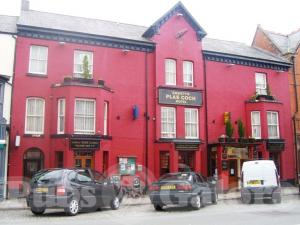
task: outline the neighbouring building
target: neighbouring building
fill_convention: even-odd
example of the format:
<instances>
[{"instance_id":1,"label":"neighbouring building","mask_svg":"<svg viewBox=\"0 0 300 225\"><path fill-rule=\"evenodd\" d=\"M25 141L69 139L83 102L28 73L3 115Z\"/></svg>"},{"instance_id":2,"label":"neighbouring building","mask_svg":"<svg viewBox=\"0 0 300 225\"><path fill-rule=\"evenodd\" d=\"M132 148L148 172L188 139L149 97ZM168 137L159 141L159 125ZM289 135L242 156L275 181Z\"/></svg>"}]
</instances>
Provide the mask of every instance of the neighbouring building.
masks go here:
<instances>
[{"instance_id":1,"label":"neighbouring building","mask_svg":"<svg viewBox=\"0 0 300 225\"><path fill-rule=\"evenodd\" d=\"M11 91L12 87L11 84L12 80L14 63L15 45L16 39L16 27L17 17L11 16L0 16L0 66L0 129L0 200L6 197L7 177L8 155L9 140L10 118L11 96Z\"/></svg>"},{"instance_id":2,"label":"neighbouring building","mask_svg":"<svg viewBox=\"0 0 300 225\"><path fill-rule=\"evenodd\" d=\"M291 116L293 121L294 139L294 144L296 164L296 168L295 173L300 179L300 107L299 103L300 95L299 89L300 79L300 55L299 51L300 37L300 30L295 31L289 34L282 34L271 31L265 30L259 24L253 39L252 46L271 52L275 54L283 57L289 60L292 65L288 71L289 75L289 86L291 102Z\"/></svg>"},{"instance_id":3,"label":"neighbouring building","mask_svg":"<svg viewBox=\"0 0 300 225\"><path fill-rule=\"evenodd\" d=\"M243 161L259 158L275 160L283 180L294 180L293 146L287 71L291 63L280 57L239 43L205 38L206 33L180 1L175 6L152 25L148 27L35 11L27 9L23 10L17 23L18 33L16 55L16 64L13 96L9 175L12 181L10 185L11 190L19 192L24 189L22 179L30 178L34 173L43 168L56 167L90 167L106 173L121 175L124 185L131 181L133 176L138 175L147 183L168 172L184 171L190 169L208 175L216 173L222 179L221 186L224 190L238 185L240 167ZM224 114L232 122L235 129L234 136L230 141L218 139L225 133ZM238 142L235 122L240 118L244 123L246 135L242 142ZM272 96L267 91L267 86L272 88ZM255 96L257 90L260 95Z\"/></svg>"}]
</instances>

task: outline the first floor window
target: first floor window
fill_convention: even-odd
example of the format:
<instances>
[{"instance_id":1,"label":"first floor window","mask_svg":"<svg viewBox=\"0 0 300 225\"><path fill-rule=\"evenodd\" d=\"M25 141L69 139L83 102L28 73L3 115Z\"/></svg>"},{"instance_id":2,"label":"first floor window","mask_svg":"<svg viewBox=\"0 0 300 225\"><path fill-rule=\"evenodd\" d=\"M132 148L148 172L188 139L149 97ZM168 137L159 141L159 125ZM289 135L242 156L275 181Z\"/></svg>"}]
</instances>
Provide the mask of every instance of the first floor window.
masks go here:
<instances>
[{"instance_id":1,"label":"first floor window","mask_svg":"<svg viewBox=\"0 0 300 225\"><path fill-rule=\"evenodd\" d=\"M185 112L185 137L188 138L198 138L198 109L187 109L186 107Z\"/></svg>"},{"instance_id":2,"label":"first floor window","mask_svg":"<svg viewBox=\"0 0 300 225\"><path fill-rule=\"evenodd\" d=\"M192 87L193 85L193 62L187 61L183 61L183 76L184 86L187 87Z\"/></svg>"},{"instance_id":3,"label":"first floor window","mask_svg":"<svg viewBox=\"0 0 300 225\"><path fill-rule=\"evenodd\" d=\"M93 66L93 54L92 52L84 51L75 51L74 54L74 76L80 78L92 78ZM83 77L86 76L88 77Z\"/></svg>"},{"instance_id":4,"label":"first floor window","mask_svg":"<svg viewBox=\"0 0 300 225\"><path fill-rule=\"evenodd\" d=\"M261 137L261 127L260 112L258 111L254 111L252 112L251 113L251 119L252 133L252 137L256 139L260 139Z\"/></svg>"},{"instance_id":5,"label":"first floor window","mask_svg":"<svg viewBox=\"0 0 300 225\"><path fill-rule=\"evenodd\" d=\"M270 111L268 112L267 113L268 130L268 138L271 139L278 139L280 137L279 132L278 114L278 112Z\"/></svg>"},{"instance_id":6,"label":"first floor window","mask_svg":"<svg viewBox=\"0 0 300 225\"><path fill-rule=\"evenodd\" d=\"M30 48L30 52L29 69L29 73L46 75L45 74L47 73L47 67L48 51L48 47L32 45Z\"/></svg>"},{"instance_id":7,"label":"first floor window","mask_svg":"<svg viewBox=\"0 0 300 225\"><path fill-rule=\"evenodd\" d=\"M172 59L165 59L165 84L168 85L176 85L176 61Z\"/></svg>"},{"instance_id":8,"label":"first floor window","mask_svg":"<svg viewBox=\"0 0 300 225\"><path fill-rule=\"evenodd\" d=\"M26 99L26 110L25 129L25 133L28 134L43 134L44 132L44 118L45 104L45 100L41 98L36 98L32 97Z\"/></svg>"},{"instance_id":9,"label":"first floor window","mask_svg":"<svg viewBox=\"0 0 300 225\"><path fill-rule=\"evenodd\" d=\"M58 111L57 128L57 132L58 134L62 134L64 133L65 123L65 99L58 99Z\"/></svg>"},{"instance_id":10,"label":"first floor window","mask_svg":"<svg viewBox=\"0 0 300 225\"><path fill-rule=\"evenodd\" d=\"M256 93L260 95L267 95L267 87L266 74L264 73L256 73L255 75L256 89Z\"/></svg>"},{"instance_id":11,"label":"first floor window","mask_svg":"<svg viewBox=\"0 0 300 225\"><path fill-rule=\"evenodd\" d=\"M108 103L106 100L104 103L104 125L103 130L104 128L103 132L103 135L108 135Z\"/></svg>"},{"instance_id":12,"label":"first floor window","mask_svg":"<svg viewBox=\"0 0 300 225\"><path fill-rule=\"evenodd\" d=\"M84 134L94 134L95 132L95 100L85 99L76 99L75 102L75 106L74 125L74 131L75 133Z\"/></svg>"},{"instance_id":13,"label":"first floor window","mask_svg":"<svg viewBox=\"0 0 300 225\"><path fill-rule=\"evenodd\" d=\"M169 107L162 107L161 110L161 137L164 138L175 138L176 136L176 117L175 108Z\"/></svg>"}]
</instances>

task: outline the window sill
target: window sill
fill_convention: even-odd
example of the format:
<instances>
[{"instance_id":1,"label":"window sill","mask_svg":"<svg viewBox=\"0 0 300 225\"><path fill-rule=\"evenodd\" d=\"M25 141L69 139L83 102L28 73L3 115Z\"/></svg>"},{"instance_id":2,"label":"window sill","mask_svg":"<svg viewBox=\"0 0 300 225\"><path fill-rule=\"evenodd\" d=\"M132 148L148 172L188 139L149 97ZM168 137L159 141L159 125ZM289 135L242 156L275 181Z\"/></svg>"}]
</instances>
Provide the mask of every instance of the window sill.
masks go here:
<instances>
[{"instance_id":1,"label":"window sill","mask_svg":"<svg viewBox=\"0 0 300 225\"><path fill-rule=\"evenodd\" d=\"M32 73L28 73L25 75L32 77L46 78L48 78L48 75L46 74L40 74Z\"/></svg>"},{"instance_id":2,"label":"window sill","mask_svg":"<svg viewBox=\"0 0 300 225\"><path fill-rule=\"evenodd\" d=\"M44 138L44 134L24 134L23 137L24 137L27 138L25 137L38 138Z\"/></svg>"}]
</instances>

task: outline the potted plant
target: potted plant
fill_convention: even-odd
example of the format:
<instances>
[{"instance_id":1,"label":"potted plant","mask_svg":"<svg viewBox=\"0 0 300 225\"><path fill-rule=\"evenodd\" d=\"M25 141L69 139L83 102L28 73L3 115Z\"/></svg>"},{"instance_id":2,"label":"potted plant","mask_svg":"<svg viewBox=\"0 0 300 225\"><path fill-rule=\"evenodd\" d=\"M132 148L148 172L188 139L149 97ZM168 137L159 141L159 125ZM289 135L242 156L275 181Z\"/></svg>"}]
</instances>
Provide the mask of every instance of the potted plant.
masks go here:
<instances>
[{"instance_id":1,"label":"potted plant","mask_svg":"<svg viewBox=\"0 0 300 225\"><path fill-rule=\"evenodd\" d=\"M225 132L227 137L226 141L227 139L227 142L232 142L235 140L232 138L234 130L231 120L227 120L225 124Z\"/></svg>"},{"instance_id":2,"label":"potted plant","mask_svg":"<svg viewBox=\"0 0 300 225\"><path fill-rule=\"evenodd\" d=\"M83 59L83 72L82 74L84 79L90 79L91 77L90 70L89 72L89 67L88 58L86 54Z\"/></svg>"},{"instance_id":3,"label":"potted plant","mask_svg":"<svg viewBox=\"0 0 300 225\"><path fill-rule=\"evenodd\" d=\"M245 138L244 139L245 135L245 128L241 119L240 118L237 122L238 128L238 133L239 137L238 141L240 142L244 142Z\"/></svg>"}]
</instances>

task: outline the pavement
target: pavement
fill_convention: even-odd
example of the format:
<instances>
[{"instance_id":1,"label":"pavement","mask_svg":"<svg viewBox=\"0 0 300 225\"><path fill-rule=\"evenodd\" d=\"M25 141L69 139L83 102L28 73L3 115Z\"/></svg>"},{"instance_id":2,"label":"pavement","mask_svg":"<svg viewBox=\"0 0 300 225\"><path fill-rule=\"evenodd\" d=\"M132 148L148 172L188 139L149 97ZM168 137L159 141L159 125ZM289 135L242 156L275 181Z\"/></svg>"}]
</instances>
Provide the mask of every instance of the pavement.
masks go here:
<instances>
[{"instance_id":1,"label":"pavement","mask_svg":"<svg viewBox=\"0 0 300 225\"><path fill-rule=\"evenodd\" d=\"M0 202L0 210L23 210L28 208L26 204L26 202L25 198L19 198L15 199L9 199L1 201ZM150 200L149 198L146 194L145 196L138 198L130 198L124 197L122 204L122 205L129 206L150 205ZM222 201L239 199L240 197L240 193L238 190L234 190L227 193L222 193L218 194L218 201ZM282 187L282 196L284 196L299 195L299 191L298 187Z\"/></svg>"}]
</instances>

